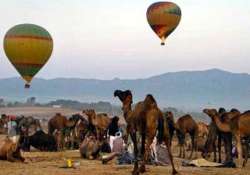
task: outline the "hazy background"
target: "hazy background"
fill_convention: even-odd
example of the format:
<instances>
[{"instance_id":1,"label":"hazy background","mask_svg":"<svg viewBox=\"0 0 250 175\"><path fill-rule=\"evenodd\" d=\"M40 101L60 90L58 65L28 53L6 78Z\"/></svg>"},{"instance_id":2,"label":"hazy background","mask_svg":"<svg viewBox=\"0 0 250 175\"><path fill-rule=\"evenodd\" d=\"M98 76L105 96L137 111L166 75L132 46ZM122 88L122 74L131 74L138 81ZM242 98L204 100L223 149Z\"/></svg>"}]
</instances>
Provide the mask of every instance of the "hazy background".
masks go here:
<instances>
[{"instance_id":1,"label":"hazy background","mask_svg":"<svg viewBox=\"0 0 250 175\"><path fill-rule=\"evenodd\" d=\"M182 9L183 16L180 24L176 31L170 36L165 47L160 47L160 41L153 32L148 25L145 14L148 6L155 1L151 0L83 0L12 0L4 1L2 0L0 4L0 38L3 39L4 35L9 28L17 24L24 23L32 23L40 25L47 29L53 37L54 41L54 52L49 62L39 73L37 77L49 78L62 77L96 78L103 79L112 79L116 77L123 78L142 78L171 71L188 70L201 70L215 67L235 72L245 72L250 73L250 62L249 58L250 42L249 30L250 26L249 18L250 14L250 1L244 0L211 0L207 1L195 0L174 0ZM0 54L0 78L16 76L18 75L7 59L1 45Z\"/></svg>"}]
</instances>

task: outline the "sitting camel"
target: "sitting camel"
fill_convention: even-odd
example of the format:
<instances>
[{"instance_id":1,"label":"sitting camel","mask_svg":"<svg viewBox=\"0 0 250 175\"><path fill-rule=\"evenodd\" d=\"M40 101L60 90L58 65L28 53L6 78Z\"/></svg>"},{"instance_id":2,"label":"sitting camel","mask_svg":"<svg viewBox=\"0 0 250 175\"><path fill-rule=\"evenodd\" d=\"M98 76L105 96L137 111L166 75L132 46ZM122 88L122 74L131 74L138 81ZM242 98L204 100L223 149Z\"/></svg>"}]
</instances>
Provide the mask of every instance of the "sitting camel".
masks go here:
<instances>
[{"instance_id":1,"label":"sitting camel","mask_svg":"<svg viewBox=\"0 0 250 175\"><path fill-rule=\"evenodd\" d=\"M99 158L100 158L101 153L110 153L111 151L110 145L108 144L107 140L99 141L95 136L90 134L86 136L80 146L79 150L82 158L89 159L89 160L93 160Z\"/></svg>"},{"instance_id":2,"label":"sitting camel","mask_svg":"<svg viewBox=\"0 0 250 175\"><path fill-rule=\"evenodd\" d=\"M222 132L231 133L235 137L236 141L236 145L238 153L238 167L246 166L244 165L247 163L248 155L244 155L245 159L243 163L242 162L242 145L241 140L250 136L250 111L246 111L245 113L234 116L228 123L221 122L218 113L215 109L204 109L203 112L207 114L216 124L220 131L221 130ZM246 151L245 154L248 154ZM247 146L246 146L247 148L249 147Z\"/></svg>"},{"instance_id":3,"label":"sitting camel","mask_svg":"<svg viewBox=\"0 0 250 175\"><path fill-rule=\"evenodd\" d=\"M0 145L0 159L2 160L6 160L12 162L24 162L25 159L21 156L20 148L18 143L13 142L10 138L7 137L3 140L1 140Z\"/></svg>"}]
</instances>

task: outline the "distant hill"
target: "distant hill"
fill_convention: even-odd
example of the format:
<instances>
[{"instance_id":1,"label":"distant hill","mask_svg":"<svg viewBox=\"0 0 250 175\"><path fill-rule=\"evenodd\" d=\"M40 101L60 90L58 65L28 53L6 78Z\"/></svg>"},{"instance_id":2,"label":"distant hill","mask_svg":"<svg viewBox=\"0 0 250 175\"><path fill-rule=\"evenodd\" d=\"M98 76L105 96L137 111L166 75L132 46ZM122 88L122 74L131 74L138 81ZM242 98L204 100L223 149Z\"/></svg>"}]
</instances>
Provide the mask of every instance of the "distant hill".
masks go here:
<instances>
[{"instance_id":1,"label":"distant hill","mask_svg":"<svg viewBox=\"0 0 250 175\"><path fill-rule=\"evenodd\" d=\"M199 109L206 106L211 107L223 106L228 108L235 107L243 109L247 109L250 108L250 74L243 74L233 73L217 69L209 69L211 70L199 71L187 71L168 73L144 79L124 80L119 79L107 80L86 79L66 78L60 78L47 80L43 79L33 79L32 86L29 90L23 88L24 84L21 79L17 78L0 79L0 98L7 100L26 100L28 97L35 96L39 102L46 102L58 99L69 99L87 102L106 101L113 103L120 103L113 98L113 91L116 89L131 89L134 94L135 102L144 98L147 93L152 93L156 98L158 102L161 106L171 106L183 109Z\"/></svg>"}]
</instances>

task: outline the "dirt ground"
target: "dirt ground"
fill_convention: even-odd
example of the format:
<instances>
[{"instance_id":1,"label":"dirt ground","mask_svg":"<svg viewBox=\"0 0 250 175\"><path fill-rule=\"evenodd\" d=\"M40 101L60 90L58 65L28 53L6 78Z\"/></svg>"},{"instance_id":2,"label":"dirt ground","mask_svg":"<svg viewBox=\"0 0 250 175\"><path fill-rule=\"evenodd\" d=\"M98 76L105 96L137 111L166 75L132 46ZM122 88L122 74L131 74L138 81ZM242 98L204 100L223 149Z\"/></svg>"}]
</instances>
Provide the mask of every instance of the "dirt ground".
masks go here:
<instances>
[{"instance_id":1,"label":"dirt ground","mask_svg":"<svg viewBox=\"0 0 250 175\"><path fill-rule=\"evenodd\" d=\"M123 166L117 165L115 160L106 165L102 165L100 161L92 161L81 159L78 150L69 151L53 153L41 152L27 152L23 153L23 154L27 161L27 163L12 163L5 161L0 161L0 174L3 175L86 175L126 175L131 174L132 166ZM181 159L175 158L176 167L180 175L236 175L234 174L243 175L250 175L250 164L248 164L246 168L242 169L220 168L207 168L185 167L181 167ZM154 166L147 166L147 173L144 175L162 175L171 174L171 166L164 167ZM74 161L80 162L80 166L75 169L68 169L62 168L65 164L65 160L70 158Z\"/></svg>"},{"instance_id":2,"label":"dirt ground","mask_svg":"<svg viewBox=\"0 0 250 175\"><path fill-rule=\"evenodd\" d=\"M79 111L71 109L61 108L43 107L3 107L5 108L0 108L0 114L14 115L35 116L33 117L44 119L49 118L53 116L57 113L61 113L66 116L69 116L76 113L81 113L81 111Z\"/></svg>"},{"instance_id":3,"label":"dirt ground","mask_svg":"<svg viewBox=\"0 0 250 175\"><path fill-rule=\"evenodd\" d=\"M13 163L5 161L0 161L0 175L127 175L131 173L133 166L124 166L116 165L116 159L106 165L102 165L100 161L90 161L80 158L80 154L78 150L70 151L52 153L42 152L26 152L22 153L26 159L27 163ZM185 167L181 166L182 159L175 158L178 152L178 148L175 143L173 146L174 157L175 156L174 160L178 171L180 175L246 175L250 175L250 163L243 169L233 168L207 168ZM29 115L48 116L46 117L53 116L56 112L60 112L63 114L71 114L77 112L72 110L67 109L37 108L1 108L0 113L14 114L18 115L19 114ZM156 166L147 166L147 171L144 175L164 175L171 174L171 167L169 166L164 167ZM69 169L61 168L65 165L66 159L71 159L74 161L80 162L80 166L75 169Z\"/></svg>"}]
</instances>

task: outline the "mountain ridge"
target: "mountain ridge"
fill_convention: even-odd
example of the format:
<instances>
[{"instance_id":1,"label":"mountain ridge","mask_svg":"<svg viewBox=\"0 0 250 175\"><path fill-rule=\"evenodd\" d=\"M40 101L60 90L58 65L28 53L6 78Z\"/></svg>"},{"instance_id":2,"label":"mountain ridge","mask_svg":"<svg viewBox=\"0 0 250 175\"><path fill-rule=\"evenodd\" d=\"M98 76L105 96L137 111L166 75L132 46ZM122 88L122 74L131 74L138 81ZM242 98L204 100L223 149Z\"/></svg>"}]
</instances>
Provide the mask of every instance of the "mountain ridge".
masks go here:
<instances>
[{"instance_id":1,"label":"mountain ridge","mask_svg":"<svg viewBox=\"0 0 250 175\"><path fill-rule=\"evenodd\" d=\"M134 79L122 79L116 78L109 80L88 79L78 78L57 78L51 79L37 78L32 81L31 89L28 90L23 88L24 83L21 79L16 77L0 79L0 97L7 100L24 100L31 96L37 97L38 101L45 102L57 99L69 99L89 102L98 101L107 101L119 104L119 101L113 98L113 91L116 89L131 89L134 94L135 102L144 98L146 94L151 93L155 96L158 102L162 106L169 106L196 109L206 106L213 107L221 106L226 107L235 107L245 109L249 107L248 103L250 96L250 75L246 73L234 73L215 68L202 71L188 71L170 72L146 78Z\"/></svg>"}]
</instances>

